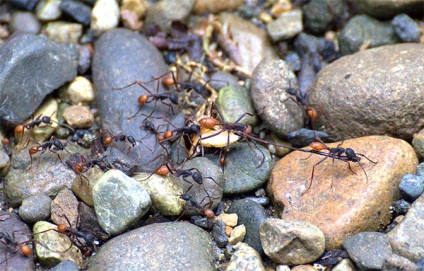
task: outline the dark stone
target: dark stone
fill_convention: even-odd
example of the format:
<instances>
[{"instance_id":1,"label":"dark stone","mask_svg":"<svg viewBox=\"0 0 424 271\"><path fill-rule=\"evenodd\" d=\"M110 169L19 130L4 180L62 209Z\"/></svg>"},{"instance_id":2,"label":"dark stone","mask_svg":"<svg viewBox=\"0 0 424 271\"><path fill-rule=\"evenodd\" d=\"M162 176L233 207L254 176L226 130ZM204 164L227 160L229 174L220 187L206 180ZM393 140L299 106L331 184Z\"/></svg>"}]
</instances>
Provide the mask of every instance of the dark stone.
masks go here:
<instances>
[{"instance_id":1,"label":"dark stone","mask_svg":"<svg viewBox=\"0 0 424 271\"><path fill-rule=\"evenodd\" d=\"M12 120L15 122L22 122L29 117L40 104L47 95L67 82L72 81L77 74L76 68L77 66L77 57L75 49L55 43L46 38L40 36L16 32L8 40L4 42L0 48L0 70L2 71L0 75L0 101L4 101L0 104L0 123L5 124Z\"/></svg>"},{"instance_id":2,"label":"dark stone","mask_svg":"<svg viewBox=\"0 0 424 271\"><path fill-rule=\"evenodd\" d=\"M139 86L135 85L121 90L114 90L113 88L126 86L136 81L136 80L146 82L167 72L167 67L160 53L144 36L126 29L113 29L103 34L97 41L95 45L96 49L93 59L92 69L94 86L97 93L96 97L103 129L108 130L115 135L121 133L132 136L137 140L143 139L143 144L139 144L130 150L128 156L136 161L139 165L137 170L151 173L164 163L165 151L158 143L156 135L139 127L143 119L154 110L151 120L157 128L160 125L171 127L170 122L175 127L183 127L183 118L179 116L168 116L169 123L161 117L170 113L170 108L162 103L152 102L144 105L141 111L133 118L127 119L136 113L140 107L137 101L140 94L150 94ZM124 142L119 142L114 145L123 152L128 152L128 145ZM145 87L151 89L152 94L156 92L156 85L153 81L151 85L146 83ZM158 93L163 93L164 89L160 83ZM179 112L174 107L174 113Z\"/></svg>"},{"instance_id":3,"label":"dark stone","mask_svg":"<svg viewBox=\"0 0 424 271\"><path fill-rule=\"evenodd\" d=\"M289 65L294 72L299 71L301 68L301 61L299 55L295 52L290 50L284 59Z\"/></svg>"},{"instance_id":4,"label":"dark stone","mask_svg":"<svg viewBox=\"0 0 424 271\"><path fill-rule=\"evenodd\" d=\"M343 243L343 248L348 252L349 256L354 263L362 270L366 270L381 269L385 260L392 252L389 241L386 235L382 233L374 232L362 232L357 234L346 239Z\"/></svg>"},{"instance_id":5,"label":"dark stone","mask_svg":"<svg viewBox=\"0 0 424 271\"><path fill-rule=\"evenodd\" d=\"M50 217L50 206L52 201L50 197L40 194L42 195L37 195L31 196L23 200L22 204L19 209L19 214L22 219L26 222L32 224L39 221L46 220Z\"/></svg>"},{"instance_id":6,"label":"dark stone","mask_svg":"<svg viewBox=\"0 0 424 271\"><path fill-rule=\"evenodd\" d=\"M71 17L76 21L86 26L89 26L91 19L91 7L79 1L69 0L62 0L60 4L60 7L63 12Z\"/></svg>"},{"instance_id":7,"label":"dark stone","mask_svg":"<svg viewBox=\"0 0 424 271\"><path fill-rule=\"evenodd\" d=\"M403 199L399 200L397 200L393 205L393 209L396 214L398 215L402 215L406 214L409 209L411 205L411 204L406 201Z\"/></svg>"},{"instance_id":8,"label":"dark stone","mask_svg":"<svg viewBox=\"0 0 424 271\"><path fill-rule=\"evenodd\" d=\"M15 1L10 1L10 5L11 4L17 7L31 11L34 10L35 6L38 4L39 0L13 0Z\"/></svg>"},{"instance_id":9,"label":"dark stone","mask_svg":"<svg viewBox=\"0 0 424 271\"><path fill-rule=\"evenodd\" d=\"M409 260L403 257L399 256L395 254L391 254L386 258L382 267L382 271L418 271L418 267L416 264Z\"/></svg>"},{"instance_id":10,"label":"dark stone","mask_svg":"<svg viewBox=\"0 0 424 271\"><path fill-rule=\"evenodd\" d=\"M113 147L109 147L105 152L104 154L107 158L106 159L107 163L110 163L114 168L123 172L127 175L131 176L136 171L137 165L134 160L127 156L125 153L118 149Z\"/></svg>"},{"instance_id":11,"label":"dark stone","mask_svg":"<svg viewBox=\"0 0 424 271\"><path fill-rule=\"evenodd\" d=\"M403 197L405 199L410 202L414 201L423 193L424 189L424 177L419 176L411 174L405 174L402 178L400 183L399 186L399 190L400 190Z\"/></svg>"},{"instance_id":12,"label":"dark stone","mask_svg":"<svg viewBox=\"0 0 424 271\"><path fill-rule=\"evenodd\" d=\"M419 259L418 262L417 260L415 264L418 266L418 271L424 271L424 258Z\"/></svg>"},{"instance_id":13,"label":"dark stone","mask_svg":"<svg viewBox=\"0 0 424 271\"><path fill-rule=\"evenodd\" d=\"M226 230L225 232L226 227L225 223L221 220L217 220L214 225L212 230L211 234L217 244L218 247L221 248L225 247L227 245L228 241L228 237L226 234Z\"/></svg>"},{"instance_id":14,"label":"dark stone","mask_svg":"<svg viewBox=\"0 0 424 271\"><path fill-rule=\"evenodd\" d=\"M302 57L307 54L309 53L318 52L320 48L324 46L324 41L321 39L309 34L304 33L300 33L296 38L294 42L294 47L299 55Z\"/></svg>"},{"instance_id":15,"label":"dark stone","mask_svg":"<svg viewBox=\"0 0 424 271\"><path fill-rule=\"evenodd\" d=\"M80 270L76 264L73 261L69 260L64 260L54 267L48 270L53 271L78 271Z\"/></svg>"},{"instance_id":16,"label":"dark stone","mask_svg":"<svg viewBox=\"0 0 424 271\"><path fill-rule=\"evenodd\" d=\"M264 255L264 253L260 239L259 228L263 221L268 217L265 209L259 204L250 200L243 199L232 202L233 203L227 211L227 213L236 213L238 216L238 225L244 224L246 228L246 235L243 241L253 248L262 255Z\"/></svg>"},{"instance_id":17,"label":"dark stone","mask_svg":"<svg viewBox=\"0 0 424 271\"><path fill-rule=\"evenodd\" d=\"M78 74L84 74L88 71L91 66L91 58L92 56L90 50L87 46L76 45L76 47L78 51L78 64L77 71L78 69Z\"/></svg>"},{"instance_id":18,"label":"dark stone","mask_svg":"<svg viewBox=\"0 0 424 271\"><path fill-rule=\"evenodd\" d=\"M339 27L344 24L344 21L349 17L348 8L346 1L340 0L314 0L304 5L303 8L304 25L307 30L312 33L317 34L321 34L333 27Z\"/></svg>"},{"instance_id":19,"label":"dark stone","mask_svg":"<svg viewBox=\"0 0 424 271\"><path fill-rule=\"evenodd\" d=\"M297 131L291 132L290 132L287 137L288 140L293 147L298 148L304 147L315 141L315 137L318 136L323 142L328 141L328 134L324 132L320 131L311 130L303 128Z\"/></svg>"},{"instance_id":20,"label":"dark stone","mask_svg":"<svg viewBox=\"0 0 424 271\"><path fill-rule=\"evenodd\" d=\"M298 82L301 93L308 93L309 90L318 72L321 70L322 58L318 53L312 52L314 53L309 53L303 56L302 61L301 69L299 73L298 74Z\"/></svg>"},{"instance_id":21,"label":"dark stone","mask_svg":"<svg viewBox=\"0 0 424 271\"><path fill-rule=\"evenodd\" d=\"M420 30L418 24L406 14L400 14L396 16L395 16L393 20L392 21L392 25L394 26L397 36L404 42L419 42L420 40Z\"/></svg>"}]
</instances>

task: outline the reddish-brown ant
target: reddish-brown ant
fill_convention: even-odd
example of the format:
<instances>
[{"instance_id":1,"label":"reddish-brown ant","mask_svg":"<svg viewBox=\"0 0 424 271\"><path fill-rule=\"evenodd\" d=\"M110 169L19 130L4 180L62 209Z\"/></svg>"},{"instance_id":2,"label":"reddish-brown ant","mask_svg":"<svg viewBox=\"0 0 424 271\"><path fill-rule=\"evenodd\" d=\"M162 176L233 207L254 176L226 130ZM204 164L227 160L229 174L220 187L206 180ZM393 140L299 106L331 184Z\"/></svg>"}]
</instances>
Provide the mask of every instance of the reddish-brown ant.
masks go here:
<instances>
[{"instance_id":1,"label":"reddish-brown ant","mask_svg":"<svg viewBox=\"0 0 424 271\"><path fill-rule=\"evenodd\" d=\"M193 197L192 197L188 194L184 194L180 196L180 198L188 202L195 208L204 214L207 218L212 219L216 216L215 215L214 212L210 209L202 206L196 201L195 201ZM212 204L212 201L211 202Z\"/></svg>"},{"instance_id":2,"label":"reddish-brown ant","mask_svg":"<svg viewBox=\"0 0 424 271\"><path fill-rule=\"evenodd\" d=\"M175 113L174 112L172 104L177 105L178 103L178 96L174 93L158 93L159 90L159 80L158 82L157 89L157 93L153 94L149 89L143 85L152 81L145 82L137 81L134 82L126 86L119 88L112 88L115 90L122 90L126 88L130 87L134 85L138 85L150 94L144 94L140 95L138 99L138 103L140 104L140 107L138 111L127 119L131 119L135 117L142 109L145 104L150 103L154 101L155 102L153 111L149 114L149 118L153 114L156 109L157 103L159 100L163 104L169 107L173 115ZM164 101L168 99L173 103L171 104L167 103ZM154 81L155 79L151 80Z\"/></svg>"},{"instance_id":3,"label":"reddish-brown ant","mask_svg":"<svg viewBox=\"0 0 424 271\"><path fill-rule=\"evenodd\" d=\"M54 136L52 136L50 140L45 142L41 144L37 142L33 141L38 144L31 147L30 147L28 151L31 159L30 166L27 170L30 170L32 167L32 163L33 155L39 152L40 152L40 157L48 150L56 154L61 162L63 163L63 162L60 156L57 152L58 151L65 151L69 153L66 149L67 143L68 142L63 142L54 138Z\"/></svg>"},{"instance_id":4,"label":"reddish-brown ant","mask_svg":"<svg viewBox=\"0 0 424 271\"><path fill-rule=\"evenodd\" d=\"M8 233L0 232L0 243L3 244L6 254L6 249L12 256L19 252L23 255L28 257L32 255L32 249L26 244L31 242L30 241L26 241L22 243L19 243L14 240L16 239L14 235L15 232L12 232L12 236L11 237ZM5 260L0 263L2 263L7 260L11 258L11 257L7 258L7 256L5 256Z\"/></svg>"},{"instance_id":5,"label":"reddish-brown ant","mask_svg":"<svg viewBox=\"0 0 424 271\"><path fill-rule=\"evenodd\" d=\"M163 140L161 141L172 141L177 139L184 135L189 136L196 134L200 136L200 126L196 124L195 124L191 121L189 121L190 125L187 124L187 125L180 128L175 129L166 131L163 135Z\"/></svg>"}]
</instances>

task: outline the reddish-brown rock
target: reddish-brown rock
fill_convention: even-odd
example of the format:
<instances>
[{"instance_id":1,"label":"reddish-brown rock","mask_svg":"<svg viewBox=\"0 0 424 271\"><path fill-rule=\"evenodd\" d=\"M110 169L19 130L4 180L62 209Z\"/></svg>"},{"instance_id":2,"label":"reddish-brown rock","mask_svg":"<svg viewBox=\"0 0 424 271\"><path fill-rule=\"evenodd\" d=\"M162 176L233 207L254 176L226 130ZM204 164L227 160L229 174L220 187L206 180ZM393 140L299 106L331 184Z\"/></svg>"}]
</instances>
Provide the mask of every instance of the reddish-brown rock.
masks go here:
<instances>
[{"instance_id":1,"label":"reddish-brown rock","mask_svg":"<svg viewBox=\"0 0 424 271\"><path fill-rule=\"evenodd\" d=\"M273 169L267 189L273 200L278 215L285 220L297 219L306 221L318 227L324 232L326 239L326 250L339 248L342 242L348 237L362 231L373 231L388 224L391 218L390 207L395 200L400 196L398 186L402 176L407 173L414 173L418 162L416 155L412 147L406 142L402 140L383 136L370 136L344 141L342 147L350 147L358 153L364 154L373 161L379 161L375 165L362 157L361 163L368 177L357 163L350 162L351 168L356 174L351 172L347 164L336 159L333 166L331 157L315 167L314 178L310 189L304 193L310 181L313 166L323 158L318 155L313 155L309 158L307 153L293 152L281 159ZM329 147L334 147L341 143L332 143ZM331 189L332 177L333 185Z\"/></svg>"}]
</instances>

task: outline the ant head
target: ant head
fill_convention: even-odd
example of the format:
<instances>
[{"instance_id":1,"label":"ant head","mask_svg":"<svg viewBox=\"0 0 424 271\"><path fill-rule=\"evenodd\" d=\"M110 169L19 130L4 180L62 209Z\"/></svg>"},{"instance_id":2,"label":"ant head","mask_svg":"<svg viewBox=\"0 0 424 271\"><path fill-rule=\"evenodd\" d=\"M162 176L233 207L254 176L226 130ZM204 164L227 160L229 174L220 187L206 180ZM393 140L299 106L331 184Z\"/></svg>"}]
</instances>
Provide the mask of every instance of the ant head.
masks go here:
<instances>
[{"instance_id":1,"label":"ant head","mask_svg":"<svg viewBox=\"0 0 424 271\"><path fill-rule=\"evenodd\" d=\"M178 96L174 93L172 94L171 94L169 98L173 104L178 104Z\"/></svg>"},{"instance_id":2,"label":"ant head","mask_svg":"<svg viewBox=\"0 0 424 271\"><path fill-rule=\"evenodd\" d=\"M14 133L17 134L22 134L24 131L24 127L23 125L19 125L14 128Z\"/></svg>"},{"instance_id":3,"label":"ant head","mask_svg":"<svg viewBox=\"0 0 424 271\"><path fill-rule=\"evenodd\" d=\"M246 124L245 127L244 133L247 134L251 134L252 132L252 127L251 126Z\"/></svg>"},{"instance_id":4,"label":"ant head","mask_svg":"<svg viewBox=\"0 0 424 271\"><path fill-rule=\"evenodd\" d=\"M41 119L42 122L48 124L50 124L51 120L51 118L47 116L43 116Z\"/></svg>"},{"instance_id":5,"label":"ant head","mask_svg":"<svg viewBox=\"0 0 424 271\"><path fill-rule=\"evenodd\" d=\"M179 197L182 199L186 201L189 201L191 197L189 197L191 196L187 194L183 194Z\"/></svg>"},{"instance_id":6,"label":"ant head","mask_svg":"<svg viewBox=\"0 0 424 271\"><path fill-rule=\"evenodd\" d=\"M346 148L345 153L348 158L352 160L350 161L356 162L358 162L362 159L358 156L357 156L354 150L350 148Z\"/></svg>"},{"instance_id":7,"label":"ant head","mask_svg":"<svg viewBox=\"0 0 424 271\"><path fill-rule=\"evenodd\" d=\"M149 97L148 95L144 94L142 95L140 95L138 99L138 103L141 105L144 105L147 101Z\"/></svg>"}]
</instances>

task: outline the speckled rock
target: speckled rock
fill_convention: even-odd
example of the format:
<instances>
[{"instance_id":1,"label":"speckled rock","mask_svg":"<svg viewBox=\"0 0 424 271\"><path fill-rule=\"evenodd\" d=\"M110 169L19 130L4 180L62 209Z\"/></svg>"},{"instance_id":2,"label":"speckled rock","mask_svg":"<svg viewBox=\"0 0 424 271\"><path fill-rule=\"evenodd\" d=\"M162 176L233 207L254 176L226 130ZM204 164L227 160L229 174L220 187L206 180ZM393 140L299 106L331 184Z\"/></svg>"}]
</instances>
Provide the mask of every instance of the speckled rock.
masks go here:
<instances>
[{"instance_id":1,"label":"speckled rock","mask_svg":"<svg viewBox=\"0 0 424 271\"><path fill-rule=\"evenodd\" d=\"M72 190L75 194L77 196L85 203L90 206L94 206L93 198L92 193L92 189L95 184L100 178L103 175L104 171L97 167L95 167L90 169L82 175L77 175L74 179L71 186Z\"/></svg>"},{"instance_id":2,"label":"speckled rock","mask_svg":"<svg viewBox=\"0 0 424 271\"><path fill-rule=\"evenodd\" d=\"M295 75L287 64L283 60L264 59L256 68L252 75L252 80L250 90L251 97L256 110L260 115L261 119L266 123L268 127L278 135L284 137L290 132L297 130L303 127L304 110L294 102L286 91L290 87L297 88L297 80Z\"/></svg>"},{"instance_id":3,"label":"speckled rock","mask_svg":"<svg viewBox=\"0 0 424 271\"><path fill-rule=\"evenodd\" d=\"M309 158L309 154L300 152L293 152L281 159L273 169L267 188L268 194L272 199L278 215L284 220L300 219L319 227L324 233L326 237L326 250L338 248L347 237L359 232L377 230L383 225L387 225L392 217L390 207L401 196L398 187L401 178L405 173L414 172L418 161L416 155L411 146L402 140L379 136L370 136L344 141L342 147L350 147L358 153L364 154L370 159L379 163L374 164L362 157L361 162L363 169L356 163L351 162L351 168L356 174L352 173L346 164L336 160L333 165L331 158L315 167L314 176L310 189L306 190L311 181L311 175L313 167L323 156L313 155ZM334 143L327 146L334 147L341 143ZM384 150L380 146L385 146Z\"/></svg>"},{"instance_id":4,"label":"speckled rock","mask_svg":"<svg viewBox=\"0 0 424 271\"><path fill-rule=\"evenodd\" d=\"M35 195L27 198L22 201L22 204L19 209L19 215L21 219L28 223L34 223L38 221L45 220L50 217L50 210L51 198L46 195Z\"/></svg>"},{"instance_id":5,"label":"speckled rock","mask_svg":"<svg viewBox=\"0 0 424 271\"><path fill-rule=\"evenodd\" d=\"M419 269L417 265L413 262L403 257L399 256L395 254L392 254L387 257L386 258L384 262L382 267L382 271L395 271L399 270L404 271L419 271Z\"/></svg>"},{"instance_id":6,"label":"speckled rock","mask_svg":"<svg viewBox=\"0 0 424 271\"><path fill-rule=\"evenodd\" d=\"M421 32L417 23L411 18L408 15L404 14L400 14L396 16L395 16L391 23L394 27L397 35L403 42L419 42L420 40Z\"/></svg>"},{"instance_id":7,"label":"speckled rock","mask_svg":"<svg viewBox=\"0 0 424 271\"><path fill-rule=\"evenodd\" d=\"M184 0L178 1L168 0L164 0L154 4L149 8L147 12L146 17L144 24L147 26L152 24L156 25L160 27L162 31L169 32L171 31L171 25L172 21L183 21L190 13L193 7L195 0Z\"/></svg>"},{"instance_id":8,"label":"speckled rock","mask_svg":"<svg viewBox=\"0 0 424 271\"><path fill-rule=\"evenodd\" d=\"M63 117L66 122L71 126L75 128L90 128L94 123L94 117L92 113L90 111L88 107L84 106L80 106L76 105L77 106L70 106L66 108L63 112Z\"/></svg>"},{"instance_id":9,"label":"speckled rock","mask_svg":"<svg viewBox=\"0 0 424 271\"><path fill-rule=\"evenodd\" d=\"M309 32L316 34L321 34L333 27L338 25L336 24L340 24L349 17L348 8L347 3L342 0L317 0L309 2L302 7L304 14L305 28L307 28Z\"/></svg>"},{"instance_id":10,"label":"speckled rock","mask_svg":"<svg viewBox=\"0 0 424 271\"><path fill-rule=\"evenodd\" d=\"M388 237L391 245L393 249L393 252L410 260L415 262L424 257L424 237L421 233L423 232L424 228L424 195L421 195L411 206L405 217L393 230L388 233Z\"/></svg>"},{"instance_id":11,"label":"speckled rock","mask_svg":"<svg viewBox=\"0 0 424 271\"><path fill-rule=\"evenodd\" d=\"M271 38L274 42L282 40L290 39L298 34L303 31L302 16L302 11L297 9L295 10L285 12L279 16L276 20L274 20L267 24L267 30Z\"/></svg>"},{"instance_id":12,"label":"speckled rock","mask_svg":"<svg viewBox=\"0 0 424 271\"><path fill-rule=\"evenodd\" d=\"M355 3L357 8L359 12L368 14L374 17L382 19L386 19L390 18L395 15L403 12L411 14L422 15L423 10L423 6L424 0L398 0L394 1L390 0L362 0Z\"/></svg>"},{"instance_id":13,"label":"speckled rock","mask_svg":"<svg viewBox=\"0 0 424 271\"><path fill-rule=\"evenodd\" d=\"M414 202L419 196L423 194L424 190L424 178L423 176L419 176L412 174L405 174L402 178L400 183L399 185L399 189L401 192L403 198L410 202Z\"/></svg>"},{"instance_id":14,"label":"speckled rock","mask_svg":"<svg viewBox=\"0 0 424 271\"><path fill-rule=\"evenodd\" d=\"M141 218L149 209L151 204L151 200L146 190L135 180L129 177L120 171L116 170L110 170L102 175L102 176L94 186L92 190L94 206L101 227L108 233L114 235L118 234L129 228Z\"/></svg>"},{"instance_id":15,"label":"speckled rock","mask_svg":"<svg viewBox=\"0 0 424 271\"><path fill-rule=\"evenodd\" d=\"M79 216L78 207L79 203L77 199L70 189L62 189L58 194L52 202L51 205L51 219L56 225L63 224L73 228L77 228L79 223Z\"/></svg>"},{"instance_id":16,"label":"speckled rock","mask_svg":"<svg viewBox=\"0 0 424 271\"><path fill-rule=\"evenodd\" d=\"M347 259L344 259L340 261L332 270L337 271L356 271L356 268L351 260Z\"/></svg>"},{"instance_id":17,"label":"speckled rock","mask_svg":"<svg viewBox=\"0 0 424 271\"><path fill-rule=\"evenodd\" d=\"M381 46L382 45L393 44L399 41L394 28L389 22L381 22L366 15L356 15L350 19L338 36L339 45L341 54L344 55L352 54L363 48L364 49ZM382 62L386 65L388 63Z\"/></svg>"},{"instance_id":18,"label":"speckled rock","mask_svg":"<svg viewBox=\"0 0 424 271\"><path fill-rule=\"evenodd\" d=\"M117 266L121 269L129 271L144 270L156 271L173 269L178 270L209 271L215 270L214 261L212 250L212 241L210 235L196 226L188 223L159 223L142 227L123 234L110 240L102 246L98 254L93 257L89 264L88 271L97 271L110 270Z\"/></svg>"},{"instance_id":19,"label":"speckled rock","mask_svg":"<svg viewBox=\"0 0 424 271\"><path fill-rule=\"evenodd\" d=\"M234 10L244 4L244 0L217 0L213 1L205 0L196 0L194 6L193 10L195 14L214 13L218 13L224 11Z\"/></svg>"},{"instance_id":20,"label":"speckled rock","mask_svg":"<svg viewBox=\"0 0 424 271\"><path fill-rule=\"evenodd\" d=\"M223 26L224 33L232 38L233 42L237 45L239 53L239 59L232 59L238 64L249 72L253 72L257 65L265 58L278 59L277 55L272 47L265 30L259 28L255 24L240 17L234 14L224 12L219 15L219 19Z\"/></svg>"},{"instance_id":21,"label":"speckled rock","mask_svg":"<svg viewBox=\"0 0 424 271\"><path fill-rule=\"evenodd\" d=\"M310 263L318 259L324 251L325 247L325 238L323 233L316 227L304 221L296 220L287 221L275 218L268 218L260 225L260 236L262 245L267 256L269 256L272 261L280 264L295 265Z\"/></svg>"},{"instance_id":22,"label":"speckled rock","mask_svg":"<svg viewBox=\"0 0 424 271\"><path fill-rule=\"evenodd\" d=\"M248 245L244 243L240 243L233 247L236 249L236 250L232 256L229 263L228 263L226 271L248 270L255 271L264 271L266 270L261 258L257 251Z\"/></svg>"},{"instance_id":23,"label":"speckled rock","mask_svg":"<svg viewBox=\"0 0 424 271\"><path fill-rule=\"evenodd\" d=\"M424 62L421 56L424 52L424 47L418 44L398 44L371 49L350 56L344 57L330 64L319 73L312 87L309 102L317 106L320 115L316 123L317 130L322 130L328 133L331 139L339 140L367 135L387 134L409 140L424 126L424 113L416 110L424 106L424 101L420 98L424 93L424 72Z\"/></svg>"},{"instance_id":24,"label":"speckled rock","mask_svg":"<svg viewBox=\"0 0 424 271\"><path fill-rule=\"evenodd\" d=\"M413 135L412 145L417 153L421 158L424 157L424 128L417 133Z\"/></svg>"},{"instance_id":25,"label":"speckled rock","mask_svg":"<svg viewBox=\"0 0 424 271\"><path fill-rule=\"evenodd\" d=\"M119 6L116 0L97 0L92 10L91 15L91 22L90 27L93 32L99 35L105 31L110 30L114 28L118 25L119 21Z\"/></svg>"},{"instance_id":26,"label":"speckled rock","mask_svg":"<svg viewBox=\"0 0 424 271\"><path fill-rule=\"evenodd\" d=\"M58 21L60 22L51 22L47 24L46 31L47 36L52 40L59 43L65 43L78 44L82 34L83 28L81 24L64 22Z\"/></svg>"}]
</instances>

